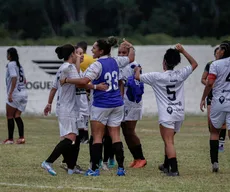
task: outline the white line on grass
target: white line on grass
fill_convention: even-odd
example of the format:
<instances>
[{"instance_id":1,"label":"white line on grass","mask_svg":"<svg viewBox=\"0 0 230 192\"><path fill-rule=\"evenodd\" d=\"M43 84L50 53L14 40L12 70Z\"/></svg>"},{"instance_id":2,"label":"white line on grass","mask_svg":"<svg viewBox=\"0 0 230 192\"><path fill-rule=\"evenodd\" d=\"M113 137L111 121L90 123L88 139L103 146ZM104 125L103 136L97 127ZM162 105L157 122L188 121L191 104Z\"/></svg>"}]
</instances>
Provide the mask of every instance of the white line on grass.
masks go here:
<instances>
[{"instance_id":1,"label":"white line on grass","mask_svg":"<svg viewBox=\"0 0 230 192\"><path fill-rule=\"evenodd\" d=\"M34 189L38 188L43 189L53 189L60 190L64 189L79 190L85 190L102 191L120 191L117 189L108 189L102 188L86 187L68 187L60 186L54 187L56 186L51 186L35 185L22 184L12 183L4 183L0 182L0 186L8 186L12 187L13 186L20 187L24 187L32 189L34 188Z\"/></svg>"}]
</instances>

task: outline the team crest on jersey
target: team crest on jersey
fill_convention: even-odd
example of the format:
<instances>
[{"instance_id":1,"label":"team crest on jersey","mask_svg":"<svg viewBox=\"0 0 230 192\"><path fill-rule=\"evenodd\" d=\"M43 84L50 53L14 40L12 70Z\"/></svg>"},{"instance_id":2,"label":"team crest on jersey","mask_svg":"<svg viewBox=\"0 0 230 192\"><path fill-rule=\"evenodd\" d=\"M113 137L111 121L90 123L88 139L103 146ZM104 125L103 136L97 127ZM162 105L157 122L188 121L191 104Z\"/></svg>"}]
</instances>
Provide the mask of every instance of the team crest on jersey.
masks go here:
<instances>
[{"instance_id":1,"label":"team crest on jersey","mask_svg":"<svg viewBox=\"0 0 230 192\"><path fill-rule=\"evenodd\" d=\"M59 68L63 63L63 61L57 60L32 60L32 62L37 64L39 68L43 70L48 74L52 75L56 75L57 72Z\"/></svg>"},{"instance_id":2,"label":"team crest on jersey","mask_svg":"<svg viewBox=\"0 0 230 192\"><path fill-rule=\"evenodd\" d=\"M167 109L167 112L171 115L173 111L172 107L169 106Z\"/></svg>"},{"instance_id":3,"label":"team crest on jersey","mask_svg":"<svg viewBox=\"0 0 230 192\"><path fill-rule=\"evenodd\" d=\"M225 101L225 97L223 96L222 95L219 99L219 101L221 104Z\"/></svg>"}]
</instances>

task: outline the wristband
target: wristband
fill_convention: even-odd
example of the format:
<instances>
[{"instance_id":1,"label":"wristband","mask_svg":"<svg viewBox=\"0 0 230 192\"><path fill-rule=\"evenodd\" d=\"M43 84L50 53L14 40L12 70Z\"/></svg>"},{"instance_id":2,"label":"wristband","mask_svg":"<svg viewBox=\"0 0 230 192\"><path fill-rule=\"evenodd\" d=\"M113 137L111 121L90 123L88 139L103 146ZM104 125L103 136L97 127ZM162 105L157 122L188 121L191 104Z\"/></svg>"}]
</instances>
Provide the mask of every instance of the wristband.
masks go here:
<instances>
[{"instance_id":1,"label":"wristband","mask_svg":"<svg viewBox=\"0 0 230 192\"><path fill-rule=\"evenodd\" d=\"M94 85L94 89L95 91L97 87L95 86L97 85Z\"/></svg>"}]
</instances>

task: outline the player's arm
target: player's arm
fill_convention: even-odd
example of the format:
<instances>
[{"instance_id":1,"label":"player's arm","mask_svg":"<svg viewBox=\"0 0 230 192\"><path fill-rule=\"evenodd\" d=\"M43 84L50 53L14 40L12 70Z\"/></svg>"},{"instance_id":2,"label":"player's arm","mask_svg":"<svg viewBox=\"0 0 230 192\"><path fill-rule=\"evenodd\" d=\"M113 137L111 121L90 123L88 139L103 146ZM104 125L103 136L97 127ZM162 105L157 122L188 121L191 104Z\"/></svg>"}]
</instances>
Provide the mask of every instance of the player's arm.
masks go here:
<instances>
[{"instance_id":1,"label":"player's arm","mask_svg":"<svg viewBox=\"0 0 230 192\"><path fill-rule=\"evenodd\" d=\"M119 80L119 87L122 98L124 98L124 85L123 80Z\"/></svg>"},{"instance_id":2,"label":"player's arm","mask_svg":"<svg viewBox=\"0 0 230 192\"><path fill-rule=\"evenodd\" d=\"M215 74L211 74L211 72L208 76L208 80L205 87L203 94L201 99L200 108L202 112L204 111L203 108L205 108L205 99L208 95L212 89L213 86L216 79L216 75Z\"/></svg>"},{"instance_id":3,"label":"player's arm","mask_svg":"<svg viewBox=\"0 0 230 192\"><path fill-rule=\"evenodd\" d=\"M128 59L129 57L129 63L130 63L134 62L135 58L135 50L132 44L124 39L123 38L123 43L122 41L121 46L124 46L128 48L129 50Z\"/></svg>"},{"instance_id":4,"label":"player's arm","mask_svg":"<svg viewBox=\"0 0 230 192\"><path fill-rule=\"evenodd\" d=\"M14 101L12 99L12 95L14 90L16 86L17 81L17 77L12 77L11 80L11 89L10 89L8 97L8 101L10 102Z\"/></svg>"},{"instance_id":5,"label":"player's arm","mask_svg":"<svg viewBox=\"0 0 230 192\"><path fill-rule=\"evenodd\" d=\"M204 71L201 78L201 83L204 85L208 84L207 83L207 78L209 73L206 71Z\"/></svg>"},{"instance_id":6,"label":"player's arm","mask_svg":"<svg viewBox=\"0 0 230 192\"><path fill-rule=\"evenodd\" d=\"M142 67L135 67L134 70L135 75L134 75L136 80L139 80L140 82L141 68Z\"/></svg>"},{"instance_id":7,"label":"player's arm","mask_svg":"<svg viewBox=\"0 0 230 192\"><path fill-rule=\"evenodd\" d=\"M185 50L181 44L177 44L175 48L186 57L186 58L192 67L193 72L196 68L197 68L198 64L194 58Z\"/></svg>"},{"instance_id":8,"label":"player's arm","mask_svg":"<svg viewBox=\"0 0 230 192\"><path fill-rule=\"evenodd\" d=\"M49 95L48 102L44 110L44 115L47 116L49 112L50 114L51 111L52 103L56 93L57 89L53 87L50 91Z\"/></svg>"}]
</instances>

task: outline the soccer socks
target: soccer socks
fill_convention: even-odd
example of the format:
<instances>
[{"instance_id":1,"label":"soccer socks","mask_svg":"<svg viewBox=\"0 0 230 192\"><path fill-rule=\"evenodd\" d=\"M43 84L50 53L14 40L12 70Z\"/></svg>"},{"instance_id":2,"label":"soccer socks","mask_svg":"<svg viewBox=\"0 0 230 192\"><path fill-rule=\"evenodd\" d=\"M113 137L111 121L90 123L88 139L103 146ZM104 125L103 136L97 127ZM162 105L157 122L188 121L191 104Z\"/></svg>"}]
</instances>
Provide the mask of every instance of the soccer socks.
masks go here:
<instances>
[{"instance_id":1,"label":"soccer socks","mask_svg":"<svg viewBox=\"0 0 230 192\"><path fill-rule=\"evenodd\" d=\"M22 117L19 117L15 118L16 123L18 128L19 136L19 138L24 138L24 124L21 118Z\"/></svg>"},{"instance_id":2,"label":"soccer socks","mask_svg":"<svg viewBox=\"0 0 230 192\"><path fill-rule=\"evenodd\" d=\"M219 141L217 140L210 140L210 152L211 162L212 164L216 162L217 164L218 162L218 153Z\"/></svg>"},{"instance_id":3,"label":"soccer socks","mask_svg":"<svg viewBox=\"0 0 230 192\"><path fill-rule=\"evenodd\" d=\"M124 153L123 146L122 142L115 142L117 143L113 143L113 147L116 158L118 165L119 168L124 168Z\"/></svg>"},{"instance_id":4,"label":"soccer socks","mask_svg":"<svg viewBox=\"0 0 230 192\"><path fill-rule=\"evenodd\" d=\"M167 156L168 155L165 155L164 164L163 163L164 167L165 168L169 170L169 160Z\"/></svg>"},{"instance_id":5,"label":"soccer socks","mask_svg":"<svg viewBox=\"0 0 230 192\"><path fill-rule=\"evenodd\" d=\"M178 172L178 168L177 159L175 158L172 158L168 159L169 164L171 168L171 170L170 171L174 173L177 172Z\"/></svg>"},{"instance_id":6,"label":"soccer socks","mask_svg":"<svg viewBox=\"0 0 230 192\"><path fill-rule=\"evenodd\" d=\"M113 153L112 140L110 136L104 136L104 141L103 139L104 143L103 141L104 149L104 155L103 162L108 162L108 160L112 155L113 157Z\"/></svg>"},{"instance_id":7,"label":"soccer socks","mask_svg":"<svg viewBox=\"0 0 230 192\"><path fill-rule=\"evenodd\" d=\"M91 148L92 152L92 157L91 155L92 163L92 170L95 171L97 169L99 169L99 164L101 159L102 153L102 143L96 143L92 145L92 150Z\"/></svg>"},{"instance_id":8,"label":"soccer socks","mask_svg":"<svg viewBox=\"0 0 230 192\"><path fill-rule=\"evenodd\" d=\"M51 154L46 161L46 162L51 163L53 163L61 154L65 154L65 155L69 152L66 151L69 151L69 147L72 145L72 141L69 139L65 138L65 139L59 142L56 146ZM65 157L64 158L67 163L67 158Z\"/></svg>"},{"instance_id":9,"label":"soccer socks","mask_svg":"<svg viewBox=\"0 0 230 192\"><path fill-rule=\"evenodd\" d=\"M222 146L222 148L225 142L226 133L226 129L221 129L219 136L219 146Z\"/></svg>"},{"instance_id":10,"label":"soccer socks","mask_svg":"<svg viewBox=\"0 0 230 192\"><path fill-rule=\"evenodd\" d=\"M132 155L135 160L139 159L144 160L145 159L143 155L142 147L141 143L140 145L137 145L131 148L129 148L130 151Z\"/></svg>"},{"instance_id":11,"label":"soccer socks","mask_svg":"<svg viewBox=\"0 0 230 192\"><path fill-rule=\"evenodd\" d=\"M91 163L92 161L92 150L93 140L93 136L90 136L89 145L90 161Z\"/></svg>"},{"instance_id":12,"label":"soccer socks","mask_svg":"<svg viewBox=\"0 0 230 192\"><path fill-rule=\"evenodd\" d=\"M13 140L14 128L14 119L13 118L11 119L7 119L8 127L8 138L9 140Z\"/></svg>"}]
</instances>

